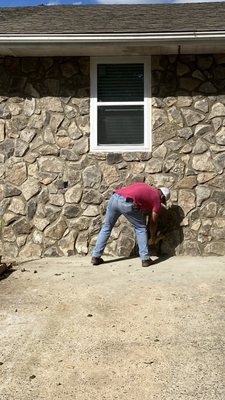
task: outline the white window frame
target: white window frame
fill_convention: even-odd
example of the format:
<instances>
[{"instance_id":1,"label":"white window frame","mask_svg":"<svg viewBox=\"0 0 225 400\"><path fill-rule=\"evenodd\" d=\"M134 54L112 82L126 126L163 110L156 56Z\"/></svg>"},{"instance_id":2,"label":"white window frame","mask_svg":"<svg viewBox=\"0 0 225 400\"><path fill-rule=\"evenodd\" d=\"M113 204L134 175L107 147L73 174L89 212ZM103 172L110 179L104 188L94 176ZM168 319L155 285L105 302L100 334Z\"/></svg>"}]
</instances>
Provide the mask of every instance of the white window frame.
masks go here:
<instances>
[{"instance_id":1,"label":"white window frame","mask_svg":"<svg viewBox=\"0 0 225 400\"><path fill-rule=\"evenodd\" d=\"M91 57L90 64L91 91L90 108L90 151L95 152L150 152L152 144L151 137L151 57L135 57L131 56L129 57ZM144 144L140 145L98 145L97 140L97 136L98 132L97 128L97 107L101 105L144 105ZM126 64L135 63L144 63L144 100L135 102L98 102L97 97L97 64L112 64L115 63L128 63Z\"/></svg>"}]
</instances>

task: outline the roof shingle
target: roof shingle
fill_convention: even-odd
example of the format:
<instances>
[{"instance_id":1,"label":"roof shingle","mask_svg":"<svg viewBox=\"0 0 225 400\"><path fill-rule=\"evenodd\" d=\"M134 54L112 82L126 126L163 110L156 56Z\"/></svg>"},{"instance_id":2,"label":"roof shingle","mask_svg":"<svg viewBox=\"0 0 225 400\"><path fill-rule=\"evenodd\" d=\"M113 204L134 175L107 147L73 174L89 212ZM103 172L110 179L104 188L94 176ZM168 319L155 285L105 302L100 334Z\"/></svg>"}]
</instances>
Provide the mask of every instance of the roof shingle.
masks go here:
<instances>
[{"instance_id":1,"label":"roof shingle","mask_svg":"<svg viewBox=\"0 0 225 400\"><path fill-rule=\"evenodd\" d=\"M86 34L109 33L151 33L180 32L221 31L225 30L225 2L219 2L217 3L196 3L164 4L136 5L75 6L67 5L43 7L45 6L33 7L0 8L0 35L13 34L17 35L32 34Z\"/></svg>"}]
</instances>

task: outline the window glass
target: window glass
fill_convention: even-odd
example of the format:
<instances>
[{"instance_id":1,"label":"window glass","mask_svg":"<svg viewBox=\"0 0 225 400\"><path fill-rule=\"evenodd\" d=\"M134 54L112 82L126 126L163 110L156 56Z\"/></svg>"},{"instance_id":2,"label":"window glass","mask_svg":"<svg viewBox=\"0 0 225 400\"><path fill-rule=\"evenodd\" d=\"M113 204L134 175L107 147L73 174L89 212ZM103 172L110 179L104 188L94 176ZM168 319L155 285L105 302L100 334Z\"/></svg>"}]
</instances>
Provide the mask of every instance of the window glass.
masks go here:
<instances>
[{"instance_id":1,"label":"window glass","mask_svg":"<svg viewBox=\"0 0 225 400\"><path fill-rule=\"evenodd\" d=\"M141 64L98 64L97 73L97 98L99 102L112 102L135 101L143 101L144 97L144 65L140 63Z\"/></svg>"},{"instance_id":2,"label":"window glass","mask_svg":"<svg viewBox=\"0 0 225 400\"><path fill-rule=\"evenodd\" d=\"M144 106L138 106L132 105L126 106L98 106L98 145L111 145L115 144L120 145L130 144L135 145L139 145L144 144Z\"/></svg>"}]
</instances>

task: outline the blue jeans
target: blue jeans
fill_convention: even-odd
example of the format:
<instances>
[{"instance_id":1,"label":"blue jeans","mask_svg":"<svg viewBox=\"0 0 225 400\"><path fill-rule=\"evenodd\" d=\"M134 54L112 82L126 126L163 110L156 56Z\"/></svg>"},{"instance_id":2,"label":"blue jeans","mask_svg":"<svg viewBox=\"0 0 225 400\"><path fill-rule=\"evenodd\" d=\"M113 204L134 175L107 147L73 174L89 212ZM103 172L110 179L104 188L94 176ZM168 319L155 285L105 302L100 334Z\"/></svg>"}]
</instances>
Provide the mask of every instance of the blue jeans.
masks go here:
<instances>
[{"instance_id":1,"label":"blue jeans","mask_svg":"<svg viewBox=\"0 0 225 400\"><path fill-rule=\"evenodd\" d=\"M149 259L148 242L148 238L147 229L144 216L138 207L134 203L126 201L126 198L115 193L111 197L109 201L106 213L105 221L100 232L94 249L92 255L95 257L100 257L102 254L106 245L107 241L116 222L120 215L123 214L132 225L134 227L139 250L140 259L145 260Z\"/></svg>"}]
</instances>

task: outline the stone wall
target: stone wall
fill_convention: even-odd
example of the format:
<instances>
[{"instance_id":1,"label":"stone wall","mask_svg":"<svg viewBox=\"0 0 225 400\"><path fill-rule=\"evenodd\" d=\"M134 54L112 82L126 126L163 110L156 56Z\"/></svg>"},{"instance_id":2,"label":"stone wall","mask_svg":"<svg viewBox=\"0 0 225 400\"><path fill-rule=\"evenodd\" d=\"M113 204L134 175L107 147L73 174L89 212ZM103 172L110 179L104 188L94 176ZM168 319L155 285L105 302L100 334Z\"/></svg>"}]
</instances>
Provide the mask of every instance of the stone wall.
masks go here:
<instances>
[{"instance_id":1,"label":"stone wall","mask_svg":"<svg viewBox=\"0 0 225 400\"><path fill-rule=\"evenodd\" d=\"M90 83L88 58L0 58L0 211L2 216L1 253L9 258L30 258L90 253L103 220L107 200L115 188L138 181L145 181L152 184L170 186L172 193L172 201L160 220L160 228L165 236L161 250L168 254L225 254L225 92L225 56L165 56L152 58L152 107L153 153L94 154L89 152L89 107ZM132 228L121 218L114 229L105 253L126 256L135 251L135 240Z\"/></svg>"}]
</instances>

